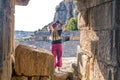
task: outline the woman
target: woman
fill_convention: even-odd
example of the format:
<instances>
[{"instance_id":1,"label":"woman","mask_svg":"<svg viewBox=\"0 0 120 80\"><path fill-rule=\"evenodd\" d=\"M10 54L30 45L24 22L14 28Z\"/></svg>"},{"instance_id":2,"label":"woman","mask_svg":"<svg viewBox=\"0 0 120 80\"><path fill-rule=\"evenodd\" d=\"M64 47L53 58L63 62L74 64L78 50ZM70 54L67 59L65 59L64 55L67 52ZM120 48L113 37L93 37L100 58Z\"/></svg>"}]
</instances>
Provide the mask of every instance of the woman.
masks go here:
<instances>
[{"instance_id":1,"label":"woman","mask_svg":"<svg viewBox=\"0 0 120 80\"><path fill-rule=\"evenodd\" d=\"M61 45L62 42L61 37L61 33L64 32L65 28L63 24L62 29L63 30L58 30L58 20L57 22L53 22L51 26L49 27L50 31L50 40L52 41L51 50L52 53L54 57L54 65L55 69L57 66L59 71L60 71L60 67L62 67L62 43Z\"/></svg>"}]
</instances>

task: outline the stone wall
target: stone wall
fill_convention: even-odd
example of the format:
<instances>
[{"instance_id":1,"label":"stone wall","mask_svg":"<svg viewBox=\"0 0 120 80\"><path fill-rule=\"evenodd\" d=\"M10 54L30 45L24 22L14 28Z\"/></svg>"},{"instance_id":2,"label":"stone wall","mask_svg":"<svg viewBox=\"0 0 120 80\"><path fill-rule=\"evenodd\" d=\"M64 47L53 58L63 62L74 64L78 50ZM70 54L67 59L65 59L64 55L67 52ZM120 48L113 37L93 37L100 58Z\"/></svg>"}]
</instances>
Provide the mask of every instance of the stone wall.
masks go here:
<instances>
[{"instance_id":1,"label":"stone wall","mask_svg":"<svg viewBox=\"0 0 120 80\"><path fill-rule=\"evenodd\" d=\"M62 43L63 53L63 57L76 57L77 48L77 44L78 46L80 44L79 40L70 40L72 41L67 41ZM25 41L21 42L21 44L28 45L33 45L39 47L43 49L49 50L50 52L50 48L51 42L49 41Z\"/></svg>"},{"instance_id":2,"label":"stone wall","mask_svg":"<svg viewBox=\"0 0 120 80\"><path fill-rule=\"evenodd\" d=\"M26 6L28 4L29 0L15 0L15 4L18 5Z\"/></svg>"},{"instance_id":3,"label":"stone wall","mask_svg":"<svg viewBox=\"0 0 120 80\"><path fill-rule=\"evenodd\" d=\"M70 40L80 40L80 31L76 30L77 31L67 31L69 30L64 31L61 35L61 36L64 41L65 37L69 37ZM37 31L39 32L35 32L33 36L29 38L31 39L34 40L32 39L37 40L49 40L50 32L46 31ZM21 35L22 35L22 34L21 33Z\"/></svg>"},{"instance_id":4,"label":"stone wall","mask_svg":"<svg viewBox=\"0 0 120 80\"><path fill-rule=\"evenodd\" d=\"M14 52L13 47L14 47L13 45L13 41L14 37L13 39L14 27L14 13L15 1L13 0L0 0L0 80L10 80L11 78L11 71L12 73L11 68L12 68L11 65L11 54Z\"/></svg>"},{"instance_id":5,"label":"stone wall","mask_svg":"<svg viewBox=\"0 0 120 80\"><path fill-rule=\"evenodd\" d=\"M27 3L23 5L27 5L27 4L29 0L22 0L20 1L22 2L18 2L21 0L4 0L0 0L0 80L9 80L11 79L12 67L11 62L12 64L11 56L14 52L14 18L15 6L15 2L18 3L16 2L22 3Z\"/></svg>"},{"instance_id":6,"label":"stone wall","mask_svg":"<svg viewBox=\"0 0 120 80\"><path fill-rule=\"evenodd\" d=\"M80 12L78 18L79 16L79 24L78 24L80 32L81 32L80 37L80 48L78 54L78 67L79 76L81 79L82 80L120 80L119 74L120 74L119 68L120 70L119 63L119 56L118 56L120 52L119 50L120 46L119 43L120 30L119 32L120 20L119 14L120 6L120 1L118 0L89 0L84 1L82 0L78 0L78 3L77 3L79 11Z\"/></svg>"}]
</instances>

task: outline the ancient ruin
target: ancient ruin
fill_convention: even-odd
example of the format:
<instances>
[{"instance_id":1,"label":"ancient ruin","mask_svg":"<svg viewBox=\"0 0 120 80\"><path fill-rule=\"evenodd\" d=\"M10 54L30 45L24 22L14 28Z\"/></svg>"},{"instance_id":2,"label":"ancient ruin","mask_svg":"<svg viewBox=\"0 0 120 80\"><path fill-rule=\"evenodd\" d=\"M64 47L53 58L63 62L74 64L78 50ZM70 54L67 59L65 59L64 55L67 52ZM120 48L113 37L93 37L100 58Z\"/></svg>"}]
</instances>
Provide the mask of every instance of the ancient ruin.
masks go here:
<instances>
[{"instance_id":1,"label":"ancient ruin","mask_svg":"<svg viewBox=\"0 0 120 80\"><path fill-rule=\"evenodd\" d=\"M21 5L26 5L28 4L28 0L0 0L0 80L10 80L11 78L12 71L12 67L11 62L12 64L11 56L14 52L14 19L15 7L15 3L21 3Z\"/></svg>"},{"instance_id":2,"label":"ancient ruin","mask_svg":"<svg viewBox=\"0 0 120 80\"><path fill-rule=\"evenodd\" d=\"M77 7L78 5L79 15L79 20L78 24L80 32L81 32L80 37L80 50L78 54L78 61L79 73L79 77L81 77L81 80L120 80L119 74L120 74L120 66L119 59L120 50L119 40L120 34L119 28L120 24L119 19L120 21L119 13L120 15L120 1L118 0L82 0L78 0Z\"/></svg>"},{"instance_id":3,"label":"ancient ruin","mask_svg":"<svg viewBox=\"0 0 120 80\"><path fill-rule=\"evenodd\" d=\"M119 17L120 11L120 1L118 0L77 0L77 5L79 12L79 17L78 15L79 21L78 25L80 32L80 46L78 49L78 70L79 80L120 80L120 75L119 77L120 71L120 58L119 60L120 54L120 43L119 45L120 39L119 41L120 33L119 29L120 23L120 15ZM16 77L12 77L12 59L11 54L12 56L15 52L14 47L14 22L15 4L25 6L28 4L29 0L0 0L0 80L49 80L66 80L66 76L61 79L57 77L54 75L49 77L47 76L46 77L41 74L43 76L39 77L36 77L36 73L32 73L35 77L30 77L31 73L30 71L29 75L26 71L24 74L24 70L22 71L23 67L21 70L20 66L16 67L17 68L18 74L21 76ZM33 57L37 56L37 55L39 51L34 53L36 53ZM28 52L32 50L33 48L29 50L27 47L28 51L27 49ZM28 77L23 76L21 75L26 75L26 73ZM20 57L18 61L22 61ZM39 63L33 60L34 63ZM17 48L19 52L19 47ZM51 72L53 72L51 67ZM45 75L47 75L48 74L46 72ZM26 49L25 46L24 49ZM47 52L44 53L47 54ZM28 60L27 57L26 60ZM19 72L23 72L21 73L19 73ZM52 61L52 56L51 59ZM47 64L46 67L48 66ZM34 70L36 69L31 69ZM39 74L39 69L38 72Z\"/></svg>"}]
</instances>

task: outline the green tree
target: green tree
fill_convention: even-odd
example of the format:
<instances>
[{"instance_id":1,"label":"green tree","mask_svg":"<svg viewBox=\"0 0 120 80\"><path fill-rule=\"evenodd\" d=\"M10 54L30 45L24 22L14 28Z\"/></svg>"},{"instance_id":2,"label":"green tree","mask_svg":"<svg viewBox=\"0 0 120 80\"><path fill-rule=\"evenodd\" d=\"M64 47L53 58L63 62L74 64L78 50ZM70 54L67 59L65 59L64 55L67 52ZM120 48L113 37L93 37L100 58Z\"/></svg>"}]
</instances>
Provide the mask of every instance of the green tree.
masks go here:
<instances>
[{"instance_id":1,"label":"green tree","mask_svg":"<svg viewBox=\"0 0 120 80\"><path fill-rule=\"evenodd\" d=\"M76 5L78 0L74 0L74 4Z\"/></svg>"},{"instance_id":2,"label":"green tree","mask_svg":"<svg viewBox=\"0 0 120 80\"><path fill-rule=\"evenodd\" d=\"M76 18L72 18L67 22L66 27L67 30L72 30L70 31L78 30L77 25L77 16Z\"/></svg>"}]
</instances>

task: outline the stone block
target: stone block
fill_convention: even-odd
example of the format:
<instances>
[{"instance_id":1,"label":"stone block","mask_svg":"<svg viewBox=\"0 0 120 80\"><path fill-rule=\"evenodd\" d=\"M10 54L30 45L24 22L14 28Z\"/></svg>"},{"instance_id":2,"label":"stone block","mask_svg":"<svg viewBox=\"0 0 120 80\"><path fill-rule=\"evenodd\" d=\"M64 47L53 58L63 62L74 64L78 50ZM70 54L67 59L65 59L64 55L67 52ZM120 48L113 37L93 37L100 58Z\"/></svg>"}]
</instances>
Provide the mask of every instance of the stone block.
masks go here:
<instances>
[{"instance_id":1,"label":"stone block","mask_svg":"<svg viewBox=\"0 0 120 80\"><path fill-rule=\"evenodd\" d=\"M91 74L90 77L91 80L115 80L113 79L118 80L120 80L116 78L118 78L117 75L117 67L112 66L101 61L98 61L96 58L92 64L90 62L92 69L91 67L90 74Z\"/></svg>"},{"instance_id":2,"label":"stone block","mask_svg":"<svg viewBox=\"0 0 120 80\"><path fill-rule=\"evenodd\" d=\"M95 55L95 50L97 46L96 47L98 40L99 42L99 37L96 33L95 31L87 30L82 30L80 36L80 51L78 52L82 52L86 54L84 55L88 55L89 57L93 56L94 53ZM93 44L93 42L94 42L94 43Z\"/></svg>"},{"instance_id":3,"label":"stone block","mask_svg":"<svg viewBox=\"0 0 120 80\"><path fill-rule=\"evenodd\" d=\"M59 73L54 73L53 78L52 76L52 80L73 80L73 73L69 72L59 72L61 73L57 72Z\"/></svg>"},{"instance_id":4,"label":"stone block","mask_svg":"<svg viewBox=\"0 0 120 80\"><path fill-rule=\"evenodd\" d=\"M29 0L15 0L15 4L18 5L27 6L27 5L29 2Z\"/></svg>"},{"instance_id":5,"label":"stone block","mask_svg":"<svg viewBox=\"0 0 120 80\"><path fill-rule=\"evenodd\" d=\"M116 80L120 80L120 75L119 77L120 73L120 67L117 69Z\"/></svg>"},{"instance_id":6,"label":"stone block","mask_svg":"<svg viewBox=\"0 0 120 80\"><path fill-rule=\"evenodd\" d=\"M85 29L90 30L108 30L108 29L112 30L114 28L113 23L115 19L112 17L114 16L113 13L114 9L113 11L113 2L109 2L111 3L106 3L100 6L92 7L92 8L81 11L80 12L78 16L79 17L78 20L79 25L78 23L78 29L81 30Z\"/></svg>"},{"instance_id":7,"label":"stone block","mask_svg":"<svg viewBox=\"0 0 120 80\"><path fill-rule=\"evenodd\" d=\"M116 66L112 66L111 64L108 64L103 61L101 61L96 58L90 58L86 55L83 54L85 53L79 53L78 56L78 75L80 80L113 80L116 78L117 68ZM119 80L119 79L115 79L117 80ZM117 78L119 78L118 76Z\"/></svg>"},{"instance_id":8,"label":"stone block","mask_svg":"<svg viewBox=\"0 0 120 80\"><path fill-rule=\"evenodd\" d=\"M87 77L85 76L88 76L87 69L89 66L88 65L89 57L83 53L78 53L78 63L77 61L78 65L78 73L79 79L83 80L87 80Z\"/></svg>"},{"instance_id":9,"label":"stone block","mask_svg":"<svg viewBox=\"0 0 120 80\"><path fill-rule=\"evenodd\" d=\"M41 78L39 77L31 77L31 80L39 80Z\"/></svg>"},{"instance_id":10,"label":"stone block","mask_svg":"<svg viewBox=\"0 0 120 80\"><path fill-rule=\"evenodd\" d=\"M117 65L117 61L116 57L117 59L117 54L115 50L115 44L114 46L115 42L115 38L114 40L115 36L115 31L111 31L107 30L108 31L98 31L94 32L96 31L87 30L83 30L81 31L80 40L80 46L81 52L82 52L89 57L94 57L101 61L105 62L105 63L113 65L111 66L115 66Z\"/></svg>"},{"instance_id":11,"label":"stone block","mask_svg":"<svg viewBox=\"0 0 120 80\"><path fill-rule=\"evenodd\" d=\"M77 0L78 2L77 3L78 9L79 11L87 9L93 7L103 4L108 3L114 1L112 0L85 0L87 1L81 0Z\"/></svg>"},{"instance_id":12,"label":"stone block","mask_svg":"<svg viewBox=\"0 0 120 80\"><path fill-rule=\"evenodd\" d=\"M78 27L80 30L80 50L78 54L78 68L79 78L82 80L119 80L119 66L118 66L120 62L119 58L120 46L120 36L119 32L120 24L120 16L119 18L120 10L120 0L78 0L78 8L80 13L78 16Z\"/></svg>"},{"instance_id":13,"label":"stone block","mask_svg":"<svg viewBox=\"0 0 120 80\"><path fill-rule=\"evenodd\" d=\"M101 61L107 63L105 64L110 64L112 66L117 66L118 62L117 64L117 55L118 55L115 48L115 44L116 44L115 40L115 36L116 34L114 30L112 31L100 31L96 32L99 38L98 42L95 43L97 43L94 47L94 49L95 55L94 55L96 59L100 60Z\"/></svg>"},{"instance_id":14,"label":"stone block","mask_svg":"<svg viewBox=\"0 0 120 80\"><path fill-rule=\"evenodd\" d=\"M14 78L13 76L11 80L28 80L28 77L20 76L14 76Z\"/></svg>"},{"instance_id":15,"label":"stone block","mask_svg":"<svg viewBox=\"0 0 120 80\"><path fill-rule=\"evenodd\" d=\"M51 77L32 77L32 79L30 80L51 80Z\"/></svg>"},{"instance_id":16,"label":"stone block","mask_svg":"<svg viewBox=\"0 0 120 80\"><path fill-rule=\"evenodd\" d=\"M112 30L105 30L101 31L103 30L98 31L86 30L81 30L80 39L80 45L78 53L78 74L80 79L81 77L81 80L89 79L92 80L112 80L114 79L117 72L117 68L116 68L118 64L119 59L117 59L118 54L116 53L115 44L116 44L115 40L118 40L117 46L119 46L119 35L120 37L119 31L114 30L110 31ZM86 76L87 74L87 78Z\"/></svg>"},{"instance_id":17,"label":"stone block","mask_svg":"<svg viewBox=\"0 0 120 80\"><path fill-rule=\"evenodd\" d=\"M23 45L20 45L16 48L15 53L15 70L17 74L18 75L33 76L48 76L54 73L54 58L52 54L52 53L49 52L49 51L41 49L36 47L32 47Z\"/></svg>"}]
</instances>

